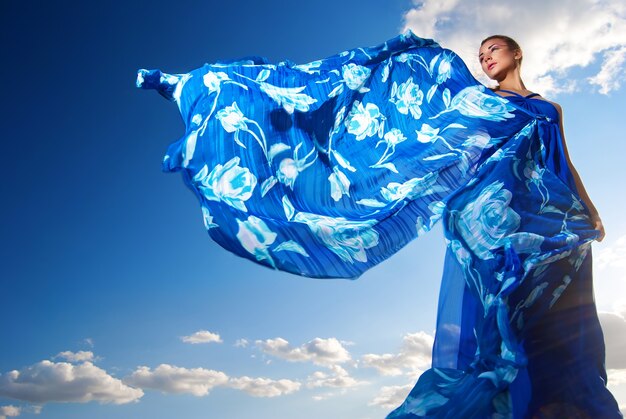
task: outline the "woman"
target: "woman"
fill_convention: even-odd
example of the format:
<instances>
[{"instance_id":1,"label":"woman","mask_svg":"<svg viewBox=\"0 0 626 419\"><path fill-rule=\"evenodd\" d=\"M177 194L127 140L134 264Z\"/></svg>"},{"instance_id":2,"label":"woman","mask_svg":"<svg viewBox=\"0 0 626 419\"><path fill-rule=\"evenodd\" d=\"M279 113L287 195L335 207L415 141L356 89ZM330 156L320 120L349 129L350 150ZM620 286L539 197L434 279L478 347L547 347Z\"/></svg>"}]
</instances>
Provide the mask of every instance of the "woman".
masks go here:
<instances>
[{"instance_id":1,"label":"woman","mask_svg":"<svg viewBox=\"0 0 626 419\"><path fill-rule=\"evenodd\" d=\"M561 258L544 271L544 275L568 278L568 283L561 295L537 321L519 334L518 339L522 340L527 357L527 366L521 369L509 387L512 418L606 418L621 417L617 403L606 387L605 352L604 339L598 318L593 295L591 249L582 255L578 270ZM561 175L565 182L573 183L589 209L594 228L600 231L597 241L603 240L604 230L600 218L569 158L564 138L561 106L526 89L520 75L522 51L516 41L506 35L492 35L482 41L478 55L483 70L490 78L498 81L498 86L493 91L511 100L514 104L536 114L543 114L559 125L561 143L545 141L546 146L563 149L552 159L548 159L548 166ZM474 338L470 333L475 325L476 311L480 307L463 280L452 281L454 276L448 271L444 276L440 294L438 327L434 352L433 366L453 365L453 359L457 368L466 369L473 358ZM460 343L451 349L442 325L450 324L444 308L452 304L462 305L463 318ZM529 295L529 287L520 286L509 298L509 307L515 307ZM453 288L463 288L462 298L456 297Z\"/></svg>"},{"instance_id":2,"label":"woman","mask_svg":"<svg viewBox=\"0 0 626 419\"><path fill-rule=\"evenodd\" d=\"M488 74L514 93L503 97L480 84L454 52L408 31L376 46L356 48L300 65L287 60L274 64L259 56L216 62L183 74L167 74L157 70L138 70L137 87L154 90L178 104L187 132L169 147L163 162L163 171L182 171L184 182L199 198L205 226L211 238L227 250L262 265L303 276L354 279L442 221L447 247L439 304L432 368L422 374L406 399L388 418L443 417L450 418L541 417L547 410L562 418L585 413L598 417L622 417L605 384L603 340L591 298L591 242L604 236L600 219L569 164L555 104L525 94L519 74L521 51L500 46L508 40L501 36L481 46L481 59ZM578 384L576 391L558 384L569 369L568 381Z\"/></svg>"}]
</instances>

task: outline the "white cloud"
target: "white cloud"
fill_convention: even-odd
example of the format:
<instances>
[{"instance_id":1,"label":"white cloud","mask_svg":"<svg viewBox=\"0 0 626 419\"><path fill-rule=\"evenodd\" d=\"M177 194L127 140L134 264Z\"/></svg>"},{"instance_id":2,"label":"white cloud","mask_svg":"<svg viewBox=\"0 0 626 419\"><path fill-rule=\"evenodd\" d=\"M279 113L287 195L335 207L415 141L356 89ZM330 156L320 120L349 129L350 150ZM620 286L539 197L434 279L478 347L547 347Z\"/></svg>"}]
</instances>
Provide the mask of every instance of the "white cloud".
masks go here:
<instances>
[{"instance_id":1,"label":"white cloud","mask_svg":"<svg viewBox=\"0 0 626 419\"><path fill-rule=\"evenodd\" d=\"M220 338L219 334L214 333L204 330L200 330L189 336L185 336L181 337L181 340L186 343L196 344L205 343L213 343L211 342L221 343L222 339Z\"/></svg>"},{"instance_id":2,"label":"white cloud","mask_svg":"<svg viewBox=\"0 0 626 419\"><path fill-rule=\"evenodd\" d=\"M289 394L298 391L302 385L299 382L286 379L274 380L262 377L258 378L244 377L232 378L230 379L228 385L233 388L241 390L255 397L274 397Z\"/></svg>"},{"instance_id":3,"label":"white cloud","mask_svg":"<svg viewBox=\"0 0 626 419\"><path fill-rule=\"evenodd\" d=\"M228 380L228 376L222 372L218 371L201 368L193 368L189 369L161 363L158 367L151 371L149 367L145 366L140 366L128 377L124 378L124 382L139 388L160 390L165 393L187 393L197 396L202 396L206 395L216 386L225 384Z\"/></svg>"},{"instance_id":4,"label":"white cloud","mask_svg":"<svg viewBox=\"0 0 626 419\"><path fill-rule=\"evenodd\" d=\"M7 405L9 406L0 406L0 419L5 419L8 417L15 417L19 416L21 412L21 408L11 405Z\"/></svg>"},{"instance_id":5,"label":"white cloud","mask_svg":"<svg viewBox=\"0 0 626 419\"><path fill-rule=\"evenodd\" d=\"M244 391L248 394L257 397L274 397L292 393L300 389L301 384L296 381L285 379L274 380L262 377L255 378L246 376L229 378L224 372L201 368L190 368L178 367L166 364L162 364L153 370L145 366L138 367L132 374L124 379L125 383L144 389L158 390L164 393L177 394L185 393L200 397L208 395L211 390L217 387L228 387Z\"/></svg>"},{"instance_id":6,"label":"white cloud","mask_svg":"<svg viewBox=\"0 0 626 419\"><path fill-rule=\"evenodd\" d=\"M432 336L422 331L419 332L406 334L403 338L403 344L398 354L366 354L361 357L361 361L364 366L377 369L380 374L391 376L399 375L406 373L413 376L426 369L430 368L431 364L432 349L434 340Z\"/></svg>"},{"instance_id":7,"label":"white cloud","mask_svg":"<svg viewBox=\"0 0 626 419\"><path fill-rule=\"evenodd\" d=\"M411 390L415 384L408 384L401 386L386 386L382 387L379 393L372 401L367 404L371 406L374 405L379 406L386 409L392 409L400 405L404 401Z\"/></svg>"},{"instance_id":8,"label":"white cloud","mask_svg":"<svg viewBox=\"0 0 626 419\"><path fill-rule=\"evenodd\" d=\"M55 358L61 358L73 363L88 361L94 361L94 356L93 352L89 351L81 351L75 352L67 351L63 351L56 355Z\"/></svg>"},{"instance_id":9,"label":"white cloud","mask_svg":"<svg viewBox=\"0 0 626 419\"><path fill-rule=\"evenodd\" d=\"M234 345L236 347L240 347L244 348L248 346L249 342L247 339L243 338L241 338L236 341Z\"/></svg>"},{"instance_id":10,"label":"white cloud","mask_svg":"<svg viewBox=\"0 0 626 419\"><path fill-rule=\"evenodd\" d=\"M40 414L41 410L41 406L35 405L20 407L18 406L9 405L5 406L0 406L0 419L5 419L19 416L25 413L31 413L36 415Z\"/></svg>"},{"instance_id":11,"label":"white cloud","mask_svg":"<svg viewBox=\"0 0 626 419\"><path fill-rule=\"evenodd\" d=\"M43 361L19 370L14 370L0 375L0 397L3 397L37 403L54 402L83 402L96 401L103 403L123 404L138 400L143 394L142 390L129 387L116 378L89 362L76 365L65 362L56 363L48 360Z\"/></svg>"},{"instance_id":12,"label":"white cloud","mask_svg":"<svg viewBox=\"0 0 626 419\"><path fill-rule=\"evenodd\" d=\"M624 47L605 51L603 55L603 65L599 73L592 77L588 77L588 81L593 84L600 86L599 93L606 94L613 90L617 90L620 86L623 79L626 74L624 70L624 64L626 60L626 47Z\"/></svg>"},{"instance_id":13,"label":"white cloud","mask_svg":"<svg viewBox=\"0 0 626 419\"><path fill-rule=\"evenodd\" d=\"M610 268L626 268L626 233L615 240L615 241L609 243L605 242L596 244L597 248L594 248L593 259L594 266L599 269Z\"/></svg>"},{"instance_id":14,"label":"white cloud","mask_svg":"<svg viewBox=\"0 0 626 419\"><path fill-rule=\"evenodd\" d=\"M312 396L312 399L316 401L326 400L327 399L331 397L336 395L338 393L330 392L325 392L327 393L322 393ZM345 393L345 391L342 391L341 394Z\"/></svg>"},{"instance_id":15,"label":"white cloud","mask_svg":"<svg viewBox=\"0 0 626 419\"><path fill-rule=\"evenodd\" d=\"M624 312L606 312L600 311L598 313L604 337L606 348L606 365L607 369L626 369L626 320Z\"/></svg>"},{"instance_id":16,"label":"white cloud","mask_svg":"<svg viewBox=\"0 0 626 419\"><path fill-rule=\"evenodd\" d=\"M608 383L609 386L617 386L626 383L626 369L607 369L607 373Z\"/></svg>"},{"instance_id":17,"label":"white cloud","mask_svg":"<svg viewBox=\"0 0 626 419\"><path fill-rule=\"evenodd\" d=\"M264 352L282 359L295 362L297 361L301 362L310 361L318 365L323 365L327 366L345 362L351 359L349 352L345 348L340 341L335 338L316 338L298 347L292 347L287 340L279 337L275 339L258 340L254 343Z\"/></svg>"},{"instance_id":18,"label":"white cloud","mask_svg":"<svg viewBox=\"0 0 626 419\"><path fill-rule=\"evenodd\" d=\"M359 381L349 375L349 374L345 369L338 365L332 365L328 368L331 370L332 374L321 371L316 371L307 378L307 387L312 388L324 387L341 388L348 388L368 383L365 381Z\"/></svg>"},{"instance_id":19,"label":"white cloud","mask_svg":"<svg viewBox=\"0 0 626 419\"><path fill-rule=\"evenodd\" d=\"M549 97L555 93L581 90L580 83L585 81L590 88L594 85L599 86L598 92L604 94L619 88L624 76L624 59L626 43L626 14L623 0L570 0L555 2L546 2L542 0L528 0L523 2L505 1L496 4L486 0L414 0L416 6L404 14L404 30L410 27L417 36L435 39L441 46L451 49L461 57L476 78L487 85L495 85L495 81L488 79L480 67L477 57L480 41L493 33L512 36L521 46L524 56L521 72L527 88ZM574 80L569 71L577 67L586 67L597 63L601 67L594 76Z\"/></svg>"}]
</instances>

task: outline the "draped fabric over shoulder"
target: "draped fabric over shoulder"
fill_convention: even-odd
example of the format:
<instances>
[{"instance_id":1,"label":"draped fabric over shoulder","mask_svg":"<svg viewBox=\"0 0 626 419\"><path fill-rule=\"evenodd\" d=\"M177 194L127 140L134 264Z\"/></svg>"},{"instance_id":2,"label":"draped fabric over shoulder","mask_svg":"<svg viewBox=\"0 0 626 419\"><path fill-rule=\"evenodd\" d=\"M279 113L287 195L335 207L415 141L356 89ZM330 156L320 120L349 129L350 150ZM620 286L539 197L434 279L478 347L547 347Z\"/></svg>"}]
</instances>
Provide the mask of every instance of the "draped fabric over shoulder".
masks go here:
<instances>
[{"instance_id":1,"label":"draped fabric over shoulder","mask_svg":"<svg viewBox=\"0 0 626 419\"><path fill-rule=\"evenodd\" d=\"M550 103L537 97L500 96L478 82L455 52L409 30L378 45L356 48L300 65L289 60L273 63L264 57L252 56L214 62L188 72L168 74L158 69L138 69L136 87L154 90L177 105L186 127L185 134L170 144L162 162L163 172L181 172L185 184L199 198L202 220L210 238L229 251L266 267L308 277L355 279L442 221L447 247L438 314L432 367L422 374L404 402L387 418L481 418L530 417L549 408L604 418L622 417L615 400L605 386L604 343L597 317L558 308L569 292L590 292L591 242L598 237L585 202L580 198L564 156L557 112ZM559 348L582 364L564 367L557 353L543 354L540 333L556 314L571 313L570 333L586 321L585 352L578 350L583 340ZM582 388L561 386L561 376L549 373L575 369L570 378ZM586 313L596 314L592 300L585 307Z\"/></svg>"}]
</instances>

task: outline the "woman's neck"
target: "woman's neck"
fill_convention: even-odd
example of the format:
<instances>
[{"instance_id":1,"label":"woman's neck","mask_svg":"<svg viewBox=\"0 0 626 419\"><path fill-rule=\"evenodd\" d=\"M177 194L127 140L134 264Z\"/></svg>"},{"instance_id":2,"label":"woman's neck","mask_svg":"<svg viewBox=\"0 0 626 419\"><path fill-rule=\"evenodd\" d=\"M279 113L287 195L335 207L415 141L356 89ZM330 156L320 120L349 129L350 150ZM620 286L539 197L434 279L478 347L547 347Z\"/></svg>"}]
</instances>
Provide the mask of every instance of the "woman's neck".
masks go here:
<instances>
[{"instance_id":1,"label":"woman's neck","mask_svg":"<svg viewBox=\"0 0 626 419\"><path fill-rule=\"evenodd\" d=\"M513 91L522 93L528 91L525 86L521 78L518 67L514 69L510 70L502 80L498 80L499 89Z\"/></svg>"}]
</instances>

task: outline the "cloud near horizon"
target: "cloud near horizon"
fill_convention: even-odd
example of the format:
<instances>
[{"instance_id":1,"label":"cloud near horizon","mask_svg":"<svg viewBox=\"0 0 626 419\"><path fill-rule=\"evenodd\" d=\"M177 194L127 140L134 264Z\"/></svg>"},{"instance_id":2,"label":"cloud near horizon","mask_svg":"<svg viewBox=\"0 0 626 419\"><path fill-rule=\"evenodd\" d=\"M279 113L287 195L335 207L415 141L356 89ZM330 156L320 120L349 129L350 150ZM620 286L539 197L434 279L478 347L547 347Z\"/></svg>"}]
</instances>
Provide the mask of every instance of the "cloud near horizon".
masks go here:
<instances>
[{"instance_id":1,"label":"cloud near horizon","mask_svg":"<svg viewBox=\"0 0 626 419\"><path fill-rule=\"evenodd\" d=\"M258 340L254 343L265 353L292 362L305 362L310 361L317 365L328 366L339 363L343 363L351 360L351 356L340 341L335 338L316 338L298 347L291 346L288 341L280 337L274 339Z\"/></svg>"}]
</instances>

